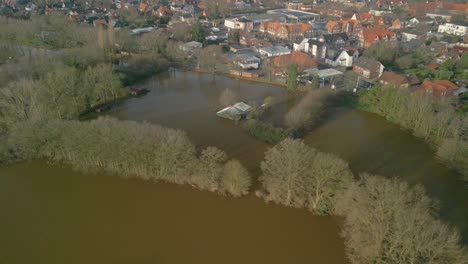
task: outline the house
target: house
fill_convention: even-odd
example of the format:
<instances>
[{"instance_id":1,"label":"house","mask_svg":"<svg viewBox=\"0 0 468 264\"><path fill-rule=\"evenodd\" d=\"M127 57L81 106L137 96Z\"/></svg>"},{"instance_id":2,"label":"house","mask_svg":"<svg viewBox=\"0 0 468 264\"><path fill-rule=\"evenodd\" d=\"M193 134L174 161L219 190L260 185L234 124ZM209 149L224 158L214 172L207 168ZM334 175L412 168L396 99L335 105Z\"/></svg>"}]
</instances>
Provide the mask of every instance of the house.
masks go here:
<instances>
[{"instance_id":1,"label":"house","mask_svg":"<svg viewBox=\"0 0 468 264\"><path fill-rule=\"evenodd\" d=\"M425 40L427 35L427 32L422 32L421 30L409 29L404 29L400 31L401 37L401 41L404 42L408 42L415 39L421 40Z\"/></svg>"},{"instance_id":2,"label":"house","mask_svg":"<svg viewBox=\"0 0 468 264\"><path fill-rule=\"evenodd\" d=\"M320 86L324 86L326 82L332 83L332 90L335 81L340 78L344 75L343 72L330 68L319 70L315 68L311 68L313 69L308 69L304 71L304 76L308 76L309 78L314 76L318 76L320 81Z\"/></svg>"},{"instance_id":3,"label":"house","mask_svg":"<svg viewBox=\"0 0 468 264\"><path fill-rule=\"evenodd\" d=\"M373 44L374 43L380 41L387 41L396 40L396 37L389 27L385 26L371 26L373 27L368 27L362 28L360 33L358 35L358 41L361 47L367 48Z\"/></svg>"},{"instance_id":4,"label":"house","mask_svg":"<svg viewBox=\"0 0 468 264\"><path fill-rule=\"evenodd\" d=\"M425 42L426 41L417 39L413 39L408 42L402 42L401 44L401 48L406 52L411 52L418 49L425 47Z\"/></svg>"},{"instance_id":5,"label":"house","mask_svg":"<svg viewBox=\"0 0 468 264\"><path fill-rule=\"evenodd\" d=\"M346 33L351 34L356 32L359 31L361 23L358 20L354 19L342 19L339 21L334 21L332 20L327 22L325 26L325 30L329 33L331 34L338 33Z\"/></svg>"},{"instance_id":6,"label":"house","mask_svg":"<svg viewBox=\"0 0 468 264\"><path fill-rule=\"evenodd\" d=\"M300 51L293 51L291 54L278 56L274 58L273 63L275 66L285 68L292 64L296 64L297 65L299 69L304 69L318 66L316 60L307 55L307 54Z\"/></svg>"},{"instance_id":7,"label":"house","mask_svg":"<svg viewBox=\"0 0 468 264\"><path fill-rule=\"evenodd\" d=\"M193 41L185 43L180 46L180 49L186 52L190 53L202 48L203 44L199 42Z\"/></svg>"},{"instance_id":8,"label":"house","mask_svg":"<svg viewBox=\"0 0 468 264\"><path fill-rule=\"evenodd\" d=\"M224 24L227 28L235 30L244 30L249 31L253 30L253 22L245 17L240 17L242 18L237 18L225 19Z\"/></svg>"},{"instance_id":9,"label":"house","mask_svg":"<svg viewBox=\"0 0 468 264\"><path fill-rule=\"evenodd\" d=\"M320 59L325 59L327 47L325 43L315 39L309 39L305 38L299 44L295 43L293 45L295 51L301 51Z\"/></svg>"},{"instance_id":10,"label":"house","mask_svg":"<svg viewBox=\"0 0 468 264\"><path fill-rule=\"evenodd\" d=\"M375 79L380 78L383 73L384 66L379 62L371 58L365 57L361 57L354 63L353 67L353 71L359 75L368 79Z\"/></svg>"},{"instance_id":11,"label":"house","mask_svg":"<svg viewBox=\"0 0 468 264\"><path fill-rule=\"evenodd\" d=\"M234 57L234 63L244 70L254 69L258 69L260 64L261 60L255 56L254 56L247 54L239 54Z\"/></svg>"},{"instance_id":12,"label":"house","mask_svg":"<svg viewBox=\"0 0 468 264\"><path fill-rule=\"evenodd\" d=\"M275 22L271 21L269 22L264 22L260 24L259 31L261 32L280 39L291 40L302 38L310 31L310 25L305 23L287 23Z\"/></svg>"},{"instance_id":13,"label":"house","mask_svg":"<svg viewBox=\"0 0 468 264\"><path fill-rule=\"evenodd\" d=\"M448 47L446 43L444 43L436 41L432 41L430 45L427 47L428 51L429 54L434 58L436 58L442 56L446 56L448 53Z\"/></svg>"},{"instance_id":14,"label":"house","mask_svg":"<svg viewBox=\"0 0 468 264\"><path fill-rule=\"evenodd\" d=\"M319 41L323 42L329 47L333 48L340 49L345 46L349 46L350 45L350 41L348 35L345 33L336 33L332 34L323 34L319 39Z\"/></svg>"},{"instance_id":15,"label":"house","mask_svg":"<svg viewBox=\"0 0 468 264\"><path fill-rule=\"evenodd\" d=\"M384 71L380 78L379 77L379 82L384 85L390 85L399 88L408 88L410 85L410 81L406 76L394 73L395 72L388 71Z\"/></svg>"},{"instance_id":16,"label":"house","mask_svg":"<svg viewBox=\"0 0 468 264\"><path fill-rule=\"evenodd\" d=\"M241 45L250 46L257 46L261 41L254 36L254 35L246 33L241 33L240 39L240 43Z\"/></svg>"},{"instance_id":17,"label":"house","mask_svg":"<svg viewBox=\"0 0 468 264\"><path fill-rule=\"evenodd\" d=\"M146 11L147 6L148 5L142 2L139 4L138 11L142 12Z\"/></svg>"},{"instance_id":18,"label":"house","mask_svg":"<svg viewBox=\"0 0 468 264\"><path fill-rule=\"evenodd\" d=\"M350 67L352 66L354 61L358 59L360 53L356 50L345 50L337 51L332 49L328 49L327 54L325 61L328 65L336 67L337 66Z\"/></svg>"},{"instance_id":19,"label":"house","mask_svg":"<svg viewBox=\"0 0 468 264\"><path fill-rule=\"evenodd\" d=\"M242 102L239 102L231 106L229 106L217 112L216 114L221 117L233 120L239 120L243 118L246 118L249 112L251 111L252 107Z\"/></svg>"},{"instance_id":20,"label":"house","mask_svg":"<svg viewBox=\"0 0 468 264\"><path fill-rule=\"evenodd\" d=\"M164 6L160 6L157 10L153 12L153 15L155 15L159 17L169 17L173 16L173 15L172 11L168 8Z\"/></svg>"},{"instance_id":21,"label":"house","mask_svg":"<svg viewBox=\"0 0 468 264\"><path fill-rule=\"evenodd\" d=\"M281 46L271 46L269 47L263 47L258 50L260 54L268 57L272 57L290 54L291 52L291 50L289 48Z\"/></svg>"},{"instance_id":22,"label":"house","mask_svg":"<svg viewBox=\"0 0 468 264\"><path fill-rule=\"evenodd\" d=\"M420 23L420 21L415 17L408 20L408 26L413 27L414 27Z\"/></svg>"},{"instance_id":23,"label":"house","mask_svg":"<svg viewBox=\"0 0 468 264\"><path fill-rule=\"evenodd\" d=\"M426 1L428 2L421 2L415 3L409 6L409 8L410 14L418 17L423 16L428 12L431 12L437 9L442 6L442 2L440 1L436 1L432 2Z\"/></svg>"},{"instance_id":24,"label":"house","mask_svg":"<svg viewBox=\"0 0 468 264\"><path fill-rule=\"evenodd\" d=\"M400 19L396 18L398 19L393 20L392 22L391 29L401 29L401 23Z\"/></svg>"},{"instance_id":25,"label":"house","mask_svg":"<svg viewBox=\"0 0 468 264\"><path fill-rule=\"evenodd\" d=\"M439 33L444 33L451 34L464 37L467 33L468 29L468 24L464 23L463 24L459 23L455 24L456 23L446 23L442 25L439 25L438 30Z\"/></svg>"},{"instance_id":26,"label":"house","mask_svg":"<svg viewBox=\"0 0 468 264\"><path fill-rule=\"evenodd\" d=\"M457 85L453 83L448 80L426 80L421 84L420 88L425 91L426 94L430 94L437 97L449 97L453 96L455 91L459 89Z\"/></svg>"}]
</instances>

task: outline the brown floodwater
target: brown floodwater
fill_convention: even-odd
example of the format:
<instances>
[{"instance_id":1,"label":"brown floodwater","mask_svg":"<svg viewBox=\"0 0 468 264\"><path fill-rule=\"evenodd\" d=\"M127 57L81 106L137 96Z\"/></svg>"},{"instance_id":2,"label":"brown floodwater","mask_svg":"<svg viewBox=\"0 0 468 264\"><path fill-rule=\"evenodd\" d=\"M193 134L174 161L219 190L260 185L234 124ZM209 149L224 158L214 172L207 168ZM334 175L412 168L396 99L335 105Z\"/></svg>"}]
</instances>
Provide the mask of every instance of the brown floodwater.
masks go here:
<instances>
[{"instance_id":1,"label":"brown floodwater","mask_svg":"<svg viewBox=\"0 0 468 264\"><path fill-rule=\"evenodd\" d=\"M46 162L36 161L0 169L0 263L11 264L19 263L30 264L100 264L137 263L141 264L190 263L279 263L345 263L343 243L338 234L339 229L335 218L312 216L308 211L267 204L253 196L235 199L193 189L187 186L147 182L135 179L127 179L103 174L85 175L72 171L69 167L48 166Z\"/></svg>"},{"instance_id":2,"label":"brown floodwater","mask_svg":"<svg viewBox=\"0 0 468 264\"><path fill-rule=\"evenodd\" d=\"M234 199L196 190L186 186L147 182L135 179L124 179L106 174L88 175L75 172L68 167L51 166L42 160L0 168L0 263L207 263L346 263L343 241L339 238L338 218L313 216L305 210L293 209L266 203L252 196ZM439 200L443 218L462 229L466 242L468 217L466 185L457 174L435 160L433 152L426 144L376 115L345 108L331 109L326 119L304 138L307 143L322 151L334 153L348 161L354 173L367 172L390 176L398 176L411 183L422 183L427 189L430 196ZM224 88L232 89L241 101L261 103L267 95L284 99L287 95L283 88L262 84L245 82L223 77L189 72L172 71L154 77L140 84L151 90L148 95L121 102L107 114L122 119L146 121L184 130L198 147L215 146L227 152L230 157L237 158L255 175L260 174L259 165L268 146L249 135L235 122L219 118L214 113L221 108L218 99ZM280 123L290 104L277 104L268 115L269 120Z\"/></svg>"}]
</instances>

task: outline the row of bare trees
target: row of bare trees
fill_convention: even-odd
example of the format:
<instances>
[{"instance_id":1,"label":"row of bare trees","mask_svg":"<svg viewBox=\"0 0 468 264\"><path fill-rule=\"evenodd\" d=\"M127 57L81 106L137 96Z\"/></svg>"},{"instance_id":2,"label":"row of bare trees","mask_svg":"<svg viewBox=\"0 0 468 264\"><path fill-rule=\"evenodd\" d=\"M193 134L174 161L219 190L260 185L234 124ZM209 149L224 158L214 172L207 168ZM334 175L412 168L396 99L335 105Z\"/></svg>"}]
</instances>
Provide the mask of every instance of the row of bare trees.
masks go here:
<instances>
[{"instance_id":1,"label":"row of bare trees","mask_svg":"<svg viewBox=\"0 0 468 264\"><path fill-rule=\"evenodd\" d=\"M125 177L135 177L153 181L162 181L180 184L189 184L201 189L238 196L248 193L251 183L251 178L248 172L238 160L228 160L226 153L214 147L208 147L199 153L183 131L161 127L153 124L119 120L110 118L99 118L91 121L76 121L53 119L21 122L9 129L8 137L4 137L0 149L0 155L5 162L8 155L11 161L29 159L43 159L68 164L81 171L92 173L100 171Z\"/></svg>"},{"instance_id":2,"label":"row of bare trees","mask_svg":"<svg viewBox=\"0 0 468 264\"><path fill-rule=\"evenodd\" d=\"M466 176L468 176L468 141L467 137L468 125L468 118L461 113L457 113L452 101L450 99L434 98L429 95L417 94L413 94L408 91L389 87L376 86L368 91L362 91L359 97L359 107L367 111L376 113L386 118L386 119L412 131L414 135L422 138L435 147L438 156L449 165L457 169Z\"/></svg>"}]
</instances>

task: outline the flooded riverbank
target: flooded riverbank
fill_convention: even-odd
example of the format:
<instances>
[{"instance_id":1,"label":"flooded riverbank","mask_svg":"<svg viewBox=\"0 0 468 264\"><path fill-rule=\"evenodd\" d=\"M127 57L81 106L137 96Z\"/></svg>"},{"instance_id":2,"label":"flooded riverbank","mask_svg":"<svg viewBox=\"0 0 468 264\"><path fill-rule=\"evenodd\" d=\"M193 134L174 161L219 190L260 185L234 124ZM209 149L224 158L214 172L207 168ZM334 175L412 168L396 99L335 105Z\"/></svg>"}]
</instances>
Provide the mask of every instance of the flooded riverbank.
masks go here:
<instances>
[{"instance_id":1,"label":"flooded riverbank","mask_svg":"<svg viewBox=\"0 0 468 264\"><path fill-rule=\"evenodd\" d=\"M468 199L466 184L457 173L440 163L434 156L433 150L424 142L377 115L346 108L332 108L319 126L305 136L306 143L324 152L334 153L349 162L352 169L356 174L367 172L391 177L396 176L413 184L422 183L431 197L440 201L441 212L444 219L460 228L464 236L464 241L468 243L468 207L464 204ZM261 102L267 95L284 99L287 95L285 89L280 87L241 81L221 76L188 72L173 71L166 74L157 76L141 84L152 91L147 96L126 101L108 114L121 119L144 120L187 131L189 138L198 146L215 146L224 150L232 157L238 159L256 175L260 173L260 164L269 145L255 139L234 122L217 117L215 113L220 107L218 100L220 94L226 88L232 89L238 96L240 100ZM282 123L284 116L293 105L291 100L274 106L268 117L277 124Z\"/></svg>"}]
</instances>

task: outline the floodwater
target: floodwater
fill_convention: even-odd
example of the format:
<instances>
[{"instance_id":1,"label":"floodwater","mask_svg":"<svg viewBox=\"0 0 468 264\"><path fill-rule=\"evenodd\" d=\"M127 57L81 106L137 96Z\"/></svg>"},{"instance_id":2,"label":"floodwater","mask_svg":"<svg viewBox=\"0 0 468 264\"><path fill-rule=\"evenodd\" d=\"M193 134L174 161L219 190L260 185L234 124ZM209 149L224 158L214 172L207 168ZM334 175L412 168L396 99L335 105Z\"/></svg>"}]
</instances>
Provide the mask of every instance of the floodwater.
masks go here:
<instances>
[{"instance_id":1,"label":"floodwater","mask_svg":"<svg viewBox=\"0 0 468 264\"><path fill-rule=\"evenodd\" d=\"M252 196L234 199L196 190L186 186L146 182L135 179L124 179L103 174L85 175L73 171L67 167L49 166L45 161L34 161L0 169L0 263L193 263L346 263L343 242L339 236L339 218L313 216L305 210L293 209L266 203ZM315 129L305 137L305 142L322 151L334 153L348 161L355 173L367 172L390 176L398 176L411 183L422 183L433 198L439 199L443 218L459 227L467 238L468 209L465 203L468 197L465 184L457 174L434 160L432 150L419 140L375 115L338 107ZM122 119L146 121L184 130L198 147L215 146L227 152L230 157L239 159L253 174L258 175L260 162L269 146L251 137L235 122L219 118L214 113L221 108L218 99L224 88L233 89L240 101L261 103L266 96L284 98L286 94L283 88L197 73L173 71L148 80L141 84L152 91L145 96L124 101L106 114ZM268 117L277 122L287 112L287 103L276 105Z\"/></svg>"},{"instance_id":2,"label":"floodwater","mask_svg":"<svg viewBox=\"0 0 468 264\"><path fill-rule=\"evenodd\" d=\"M24 163L0 170L0 264L123 264L222 263L232 264L247 263L345 263L343 243L338 235L339 229L334 218L312 216L308 211L267 204L252 196L236 199L196 190L191 187L149 182L106 175L85 175L74 172L69 167L48 166L46 162L37 161L30 163Z\"/></svg>"}]
</instances>

